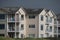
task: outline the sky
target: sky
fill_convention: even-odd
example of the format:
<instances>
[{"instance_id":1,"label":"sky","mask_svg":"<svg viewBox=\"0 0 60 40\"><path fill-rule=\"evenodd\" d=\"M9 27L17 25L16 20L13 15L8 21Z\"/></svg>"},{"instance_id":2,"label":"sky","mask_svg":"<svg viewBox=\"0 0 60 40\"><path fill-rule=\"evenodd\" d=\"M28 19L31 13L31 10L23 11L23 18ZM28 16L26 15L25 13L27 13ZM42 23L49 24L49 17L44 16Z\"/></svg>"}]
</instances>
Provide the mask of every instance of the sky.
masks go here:
<instances>
[{"instance_id":1,"label":"sky","mask_svg":"<svg viewBox=\"0 0 60 40\"><path fill-rule=\"evenodd\" d=\"M26 8L44 8L53 10L56 14L60 14L60 0L0 0L0 8L7 7L21 7L22 6Z\"/></svg>"}]
</instances>

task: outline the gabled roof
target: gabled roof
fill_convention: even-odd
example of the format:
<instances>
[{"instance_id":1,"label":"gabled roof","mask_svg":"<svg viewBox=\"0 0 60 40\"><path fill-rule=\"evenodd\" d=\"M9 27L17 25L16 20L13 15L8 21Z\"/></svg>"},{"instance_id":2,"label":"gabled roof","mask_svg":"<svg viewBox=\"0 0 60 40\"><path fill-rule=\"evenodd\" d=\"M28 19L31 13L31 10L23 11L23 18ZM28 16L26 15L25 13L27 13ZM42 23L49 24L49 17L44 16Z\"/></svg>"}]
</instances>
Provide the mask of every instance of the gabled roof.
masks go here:
<instances>
[{"instance_id":1,"label":"gabled roof","mask_svg":"<svg viewBox=\"0 0 60 40\"><path fill-rule=\"evenodd\" d=\"M49 12L50 9L45 9L46 13Z\"/></svg>"},{"instance_id":2,"label":"gabled roof","mask_svg":"<svg viewBox=\"0 0 60 40\"><path fill-rule=\"evenodd\" d=\"M36 9L26 8L22 7L25 12L29 14L37 14L41 13L44 9L45 8ZM2 11L10 13L15 13L21 8L19 7L7 7L3 8L0 8L0 11ZM49 10L47 9L44 10L47 12L49 12Z\"/></svg>"},{"instance_id":3,"label":"gabled roof","mask_svg":"<svg viewBox=\"0 0 60 40\"><path fill-rule=\"evenodd\" d=\"M24 11L29 14L36 14L37 13L38 14L42 12L43 8L39 9L35 9L27 8L23 8Z\"/></svg>"}]
</instances>

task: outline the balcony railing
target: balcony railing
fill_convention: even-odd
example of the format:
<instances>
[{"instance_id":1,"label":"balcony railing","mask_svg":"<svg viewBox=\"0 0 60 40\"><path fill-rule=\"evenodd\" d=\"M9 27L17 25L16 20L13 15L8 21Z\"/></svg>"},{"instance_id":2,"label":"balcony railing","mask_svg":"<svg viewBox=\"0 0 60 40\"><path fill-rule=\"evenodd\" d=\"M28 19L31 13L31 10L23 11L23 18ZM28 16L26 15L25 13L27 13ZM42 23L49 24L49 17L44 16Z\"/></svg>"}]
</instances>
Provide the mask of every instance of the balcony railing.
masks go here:
<instances>
[{"instance_id":1,"label":"balcony railing","mask_svg":"<svg viewBox=\"0 0 60 40\"><path fill-rule=\"evenodd\" d=\"M52 22L50 19L46 19L46 24L49 25L49 23L53 23Z\"/></svg>"},{"instance_id":2,"label":"balcony railing","mask_svg":"<svg viewBox=\"0 0 60 40\"><path fill-rule=\"evenodd\" d=\"M8 21L15 21L15 18L8 18Z\"/></svg>"},{"instance_id":3,"label":"balcony railing","mask_svg":"<svg viewBox=\"0 0 60 40\"><path fill-rule=\"evenodd\" d=\"M46 30L46 32L52 32L52 30Z\"/></svg>"},{"instance_id":4,"label":"balcony railing","mask_svg":"<svg viewBox=\"0 0 60 40\"><path fill-rule=\"evenodd\" d=\"M46 22L46 25L49 25L49 22Z\"/></svg>"},{"instance_id":5,"label":"balcony railing","mask_svg":"<svg viewBox=\"0 0 60 40\"><path fill-rule=\"evenodd\" d=\"M8 31L12 31L10 32L15 31L15 28L8 28ZM17 32L19 32L19 28L20 27L16 28L16 33Z\"/></svg>"},{"instance_id":6,"label":"balcony railing","mask_svg":"<svg viewBox=\"0 0 60 40\"><path fill-rule=\"evenodd\" d=\"M11 27L10 28L9 26L8 31L15 31L15 28Z\"/></svg>"},{"instance_id":7,"label":"balcony railing","mask_svg":"<svg viewBox=\"0 0 60 40\"><path fill-rule=\"evenodd\" d=\"M54 33L57 33L57 30L54 30Z\"/></svg>"},{"instance_id":8,"label":"balcony railing","mask_svg":"<svg viewBox=\"0 0 60 40\"><path fill-rule=\"evenodd\" d=\"M58 33L60 33L60 30L58 30Z\"/></svg>"},{"instance_id":9,"label":"balcony railing","mask_svg":"<svg viewBox=\"0 0 60 40\"><path fill-rule=\"evenodd\" d=\"M54 24L57 24L57 21L54 21Z\"/></svg>"},{"instance_id":10,"label":"balcony railing","mask_svg":"<svg viewBox=\"0 0 60 40\"><path fill-rule=\"evenodd\" d=\"M15 18L8 18L9 23L10 21L14 21L18 22L19 20L19 18L16 18L16 21Z\"/></svg>"}]
</instances>

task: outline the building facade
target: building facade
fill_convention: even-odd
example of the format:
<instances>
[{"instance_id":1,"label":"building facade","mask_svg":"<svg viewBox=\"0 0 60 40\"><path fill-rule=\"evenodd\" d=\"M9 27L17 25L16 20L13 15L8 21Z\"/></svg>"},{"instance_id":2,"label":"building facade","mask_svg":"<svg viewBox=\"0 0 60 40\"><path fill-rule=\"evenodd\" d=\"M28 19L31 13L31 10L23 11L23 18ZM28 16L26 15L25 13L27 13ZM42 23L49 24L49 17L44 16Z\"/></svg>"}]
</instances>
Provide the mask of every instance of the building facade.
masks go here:
<instances>
[{"instance_id":1,"label":"building facade","mask_svg":"<svg viewBox=\"0 0 60 40\"><path fill-rule=\"evenodd\" d=\"M57 19L55 20L58 20L54 23L56 23L55 26L55 36L60 37L60 14L57 14Z\"/></svg>"},{"instance_id":2,"label":"building facade","mask_svg":"<svg viewBox=\"0 0 60 40\"><path fill-rule=\"evenodd\" d=\"M55 29L55 22L56 16L54 12L53 11L42 8L40 9L31 9L27 8L29 9L25 8L21 7L22 8L1 8L0 11L0 36L6 36L14 38L21 38L32 37L36 38L47 37L54 37L55 33L54 31Z\"/></svg>"}]
</instances>

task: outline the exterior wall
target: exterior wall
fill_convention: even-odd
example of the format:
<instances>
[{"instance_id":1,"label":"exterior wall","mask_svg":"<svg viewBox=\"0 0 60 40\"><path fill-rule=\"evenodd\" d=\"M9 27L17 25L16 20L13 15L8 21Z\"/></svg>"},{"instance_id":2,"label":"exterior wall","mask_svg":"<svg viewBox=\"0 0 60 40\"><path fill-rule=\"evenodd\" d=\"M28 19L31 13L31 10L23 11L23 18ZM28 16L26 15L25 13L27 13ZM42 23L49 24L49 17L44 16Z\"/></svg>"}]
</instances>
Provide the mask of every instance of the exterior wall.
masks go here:
<instances>
[{"instance_id":1,"label":"exterior wall","mask_svg":"<svg viewBox=\"0 0 60 40\"><path fill-rule=\"evenodd\" d=\"M50 27L51 25L52 27L52 32L48 32L46 30L47 27L46 22L47 24L46 19L46 14L49 14L49 17L53 17L53 15L51 11L50 11L46 13L45 8L41 13L37 14L39 13L35 14L36 13L31 14L27 13L22 9L24 8L20 8L14 15L15 15L15 18L17 13L19 15L18 18L19 16L19 21L17 22L15 20L14 24L15 22L15 29L14 34L15 32L14 36L16 39L16 33L20 33L18 34L18 38L21 38L21 34L23 34L23 38L29 37L29 34L35 34L35 38L41 38L41 34L43 34L43 37L47 37L46 33L47 34L48 33L49 34L49 38L51 34L53 38L54 36L54 18L52 18L52 23L48 23ZM5 36L7 36L9 31L8 30L8 19L7 21L8 17L6 12L5 19L6 20L0 20L0 24L5 24L5 29L4 30L0 30L0 34L5 34ZM29 19L29 15L35 15L35 19ZM30 23L31 24L35 24L35 28L29 28ZM21 28L21 24L24 24L24 29L22 31ZM42 23L43 25L43 31L39 30L42 29L40 27ZM24 15L24 20L21 20L21 15ZM43 21L41 21L41 16L42 14L44 18L43 17ZM20 23L19 24L19 26L17 27L16 23ZM16 31L18 29L17 28L20 30ZM2 11L1 13L3 13ZM16 18L14 19L16 20ZM5 13L4 12L4 14L5 14ZM3 32L2 33L2 31L3 31ZM13 32L12 31L12 33L13 33Z\"/></svg>"},{"instance_id":2,"label":"exterior wall","mask_svg":"<svg viewBox=\"0 0 60 40\"><path fill-rule=\"evenodd\" d=\"M44 9L39 15L39 38L42 36L40 36L41 34L45 35L45 19L44 21L45 17L44 17L42 22L41 20L41 15L43 15L44 16L46 12L45 11ZM40 30L41 28L40 27L42 23L44 27L43 26L43 31Z\"/></svg>"},{"instance_id":3,"label":"exterior wall","mask_svg":"<svg viewBox=\"0 0 60 40\"><path fill-rule=\"evenodd\" d=\"M25 13L22 9L21 7L20 10L19 10L21 14L19 14L19 19L20 25L19 23L19 28L21 28L21 24L24 24L24 30L19 30L19 38L21 38L21 34L24 34L24 38L26 35L26 20ZM21 20L21 15L24 15L24 20Z\"/></svg>"},{"instance_id":4,"label":"exterior wall","mask_svg":"<svg viewBox=\"0 0 60 40\"><path fill-rule=\"evenodd\" d=\"M49 34L53 35L51 36L54 37L54 18L52 18L52 23L50 23L50 26L52 26L52 32ZM51 11L47 12L49 13L50 17L53 17L53 13Z\"/></svg>"},{"instance_id":5,"label":"exterior wall","mask_svg":"<svg viewBox=\"0 0 60 40\"><path fill-rule=\"evenodd\" d=\"M58 21L57 26L57 34L56 32L58 38L59 36L60 38L60 21Z\"/></svg>"},{"instance_id":6,"label":"exterior wall","mask_svg":"<svg viewBox=\"0 0 60 40\"><path fill-rule=\"evenodd\" d=\"M1 30L0 29L0 34L4 34L4 36L7 36L6 32L7 33L6 27L7 29L7 18L6 17L8 16L5 15L5 19L2 19L0 20L0 24L5 24L5 29ZM6 14L5 12L0 11L0 14Z\"/></svg>"},{"instance_id":7,"label":"exterior wall","mask_svg":"<svg viewBox=\"0 0 60 40\"><path fill-rule=\"evenodd\" d=\"M57 29L55 35L58 37L60 37L60 15L57 15Z\"/></svg>"},{"instance_id":8,"label":"exterior wall","mask_svg":"<svg viewBox=\"0 0 60 40\"><path fill-rule=\"evenodd\" d=\"M35 34L35 38L39 37L38 36L38 33L39 29L38 31L39 26L38 22L39 22L38 18L39 20L38 14L27 14L26 19L26 37L29 37L29 34ZM29 15L35 15L35 19L29 19ZM30 26L31 24L35 24L35 28L29 28L29 24Z\"/></svg>"},{"instance_id":9,"label":"exterior wall","mask_svg":"<svg viewBox=\"0 0 60 40\"><path fill-rule=\"evenodd\" d=\"M52 18L52 23L49 23L49 26L52 26L52 32L47 32L46 29L47 25L46 24L46 14L50 14L49 15L51 18L53 15L50 11L47 13L46 12L44 9L39 15L39 38L40 38L42 33L43 35L43 37L47 37L46 33L47 34L48 33L50 37L51 34L53 38L54 36L54 18ZM40 25L43 24L43 31L40 30ZM44 19L43 17L43 21L40 20L41 19L41 15L43 15Z\"/></svg>"}]
</instances>

